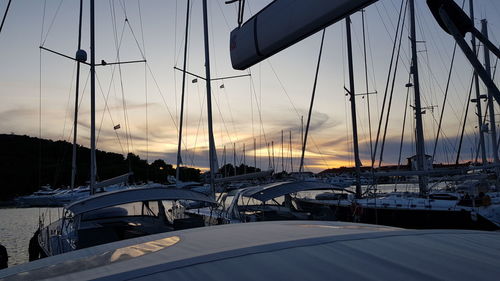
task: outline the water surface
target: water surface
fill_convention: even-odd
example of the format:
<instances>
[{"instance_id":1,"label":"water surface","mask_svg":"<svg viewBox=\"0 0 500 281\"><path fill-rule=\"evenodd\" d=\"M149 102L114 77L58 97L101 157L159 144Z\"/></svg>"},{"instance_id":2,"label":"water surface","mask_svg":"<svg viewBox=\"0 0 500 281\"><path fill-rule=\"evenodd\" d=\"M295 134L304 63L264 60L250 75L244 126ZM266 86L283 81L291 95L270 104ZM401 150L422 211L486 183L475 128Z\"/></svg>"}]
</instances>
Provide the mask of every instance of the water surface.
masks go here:
<instances>
[{"instance_id":1,"label":"water surface","mask_svg":"<svg viewBox=\"0 0 500 281\"><path fill-rule=\"evenodd\" d=\"M46 223L51 221L55 221L58 217L59 208L0 208L0 244L6 247L9 257L9 267L27 262L28 262L28 249L29 241L38 227L39 214L44 214Z\"/></svg>"}]
</instances>

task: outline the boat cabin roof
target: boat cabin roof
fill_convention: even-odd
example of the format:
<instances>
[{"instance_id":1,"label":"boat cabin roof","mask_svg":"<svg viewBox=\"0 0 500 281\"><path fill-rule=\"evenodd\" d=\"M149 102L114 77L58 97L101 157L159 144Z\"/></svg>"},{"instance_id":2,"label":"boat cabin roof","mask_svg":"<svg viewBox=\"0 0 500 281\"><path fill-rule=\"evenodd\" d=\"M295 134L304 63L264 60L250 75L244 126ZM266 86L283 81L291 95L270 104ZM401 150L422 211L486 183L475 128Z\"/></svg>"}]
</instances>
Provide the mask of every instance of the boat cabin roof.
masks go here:
<instances>
[{"instance_id":1,"label":"boat cabin roof","mask_svg":"<svg viewBox=\"0 0 500 281\"><path fill-rule=\"evenodd\" d=\"M245 190L242 194L244 196L253 198L263 202L288 194L302 191L313 190L325 190L338 189L338 187L332 185L327 183L316 181L287 181L283 182L276 182L268 184L251 187Z\"/></svg>"},{"instance_id":2,"label":"boat cabin roof","mask_svg":"<svg viewBox=\"0 0 500 281\"><path fill-rule=\"evenodd\" d=\"M500 273L498 262L500 258L500 233L465 230L406 230L381 226L338 222L286 221L233 224L169 232L115 242L42 259L0 271L0 278L28 280L50 278L56 280L192 280L198 279L211 280L398 280L497 280Z\"/></svg>"},{"instance_id":3,"label":"boat cabin roof","mask_svg":"<svg viewBox=\"0 0 500 281\"><path fill-rule=\"evenodd\" d=\"M204 194L190 190L174 188L168 188L162 185L157 185L157 186L138 188L134 188L104 193L95 195L75 202L66 206L66 209L76 215L103 208L125 204L134 202L166 200L191 200L216 204L216 201Z\"/></svg>"}]
</instances>

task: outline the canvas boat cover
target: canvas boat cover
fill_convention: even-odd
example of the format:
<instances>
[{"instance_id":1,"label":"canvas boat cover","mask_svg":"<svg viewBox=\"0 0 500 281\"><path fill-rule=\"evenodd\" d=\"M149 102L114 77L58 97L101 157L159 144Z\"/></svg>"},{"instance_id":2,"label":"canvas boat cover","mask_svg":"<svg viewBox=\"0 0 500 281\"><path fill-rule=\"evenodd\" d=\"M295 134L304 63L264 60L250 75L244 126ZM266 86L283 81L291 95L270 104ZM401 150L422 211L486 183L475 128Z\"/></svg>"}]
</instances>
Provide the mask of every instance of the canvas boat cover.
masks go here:
<instances>
[{"instance_id":1,"label":"canvas boat cover","mask_svg":"<svg viewBox=\"0 0 500 281\"><path fill-rule=\"evenodd\" d=\"M217 204L214 200L204 194L190 190L173 188L168 188L162 185L158 185L156 186L121 190L112 192L108 192L89 197L75 202L67 206L66 205L66 210L70 211L75 215L103 208L130 203L134 202L164 200L190 200Z\"/></svg>"},{"instance_id":2,"label":"canvas boat cover","mask_svg":"<svg viewBox=\"0 0 500 281\"><path fill-rule=\"evenodd\" d=\"M495 280L500 276L500 233L463 230L409 230L371 225L336 222L288 221L284 222L266 222L224 225L171 232L126 240L75 251L39 260L0 271L0 277L9 280L26 280L50 278L54 280L183 280L301 280Z\"/></svg>"},{"instance_id":3,"label":"canvas boat cover","mask_svg":"<svg viewBox=\"0 0 500 281\"><path fill-rule=\"evenodd\" d=\"M249 188L241 195L253 198L263 202L288 194L297 192L301 191L314 190L337 190L340 188L327 183L316 181L288 181L284 182L277 182L259 186Z\"/></svg>"}]
</instances>

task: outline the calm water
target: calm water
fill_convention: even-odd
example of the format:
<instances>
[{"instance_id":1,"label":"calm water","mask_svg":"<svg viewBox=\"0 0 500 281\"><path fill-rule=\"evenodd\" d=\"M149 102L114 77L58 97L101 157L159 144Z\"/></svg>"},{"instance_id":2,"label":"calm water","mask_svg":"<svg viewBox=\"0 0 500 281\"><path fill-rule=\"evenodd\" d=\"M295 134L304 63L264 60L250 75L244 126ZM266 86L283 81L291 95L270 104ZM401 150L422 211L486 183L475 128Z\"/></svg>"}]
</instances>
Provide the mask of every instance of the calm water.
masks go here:
<instances>
[{"instance_id":1,"label":"calm water","mask_svg":"<svg viewBox=\"0 0 500 281\"><path fill-rule=\"evenodd\" d=\"M28 249L29 241L36 230L38 226L38 219L40 214L44 214L46 224L51 221L55 221L59 216L61 209L59 208L0 208L0 243L6 247L9 255L9 267L12 266L28 262ZM414 185L398 185L398 190L403 191L413 191ZM383 185L385 191L390 191L394 190L394 185Z\"/></svg>"},{"instance_id":2,"label":"calm water","mask_svg":"<svg viewBox=\"0 0 500 281\"><path fill-rule=\"evenodd\" d=\"M28 249L29 241L36 230L38 225L39 213L45 213L46 222L49 222L49 218L53 221L57 219L60 208L0 208L0 243L6 247L9 255L9 267L27 262L28 262Z\"/></svg>"}]
</instances>

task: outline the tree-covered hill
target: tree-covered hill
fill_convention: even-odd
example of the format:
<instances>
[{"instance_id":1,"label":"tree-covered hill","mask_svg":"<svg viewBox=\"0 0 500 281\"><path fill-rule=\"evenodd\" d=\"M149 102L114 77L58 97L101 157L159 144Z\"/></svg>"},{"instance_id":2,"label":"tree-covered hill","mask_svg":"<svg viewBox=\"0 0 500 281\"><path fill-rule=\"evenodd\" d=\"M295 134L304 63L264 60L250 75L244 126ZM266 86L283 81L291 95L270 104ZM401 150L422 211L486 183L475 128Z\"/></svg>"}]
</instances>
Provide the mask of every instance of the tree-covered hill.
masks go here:
<instances>
[{"instance_id":1,"label":"tree-covered hill","mask_svg":"<svg viewBox=\"0 0 500 281\"><path fill-rule=\"evenodd\" d=\"M71 166L72 144L64 141L55 141L11 134L0 134L0 200L6 200L17 196L34 192L42 185L49 184L55 188L70 186L71 174ZM97 150L96 155L98 180L103 180L127 173L130 169L134 174L132 181L139 182L149 180L166 184L168 175L175 175L175 170L172 165L166 163L162 160L156 160L150 164L131 153L126 157L120 154ZM89 180L90 168L90 149L78 145L77 152L77 172L76 181L77 185L83 185ZM181 179L186 181L199 180L200 176L200 170L189 168L184 168L181 172Z\"/></svg>"}]
</instances>

